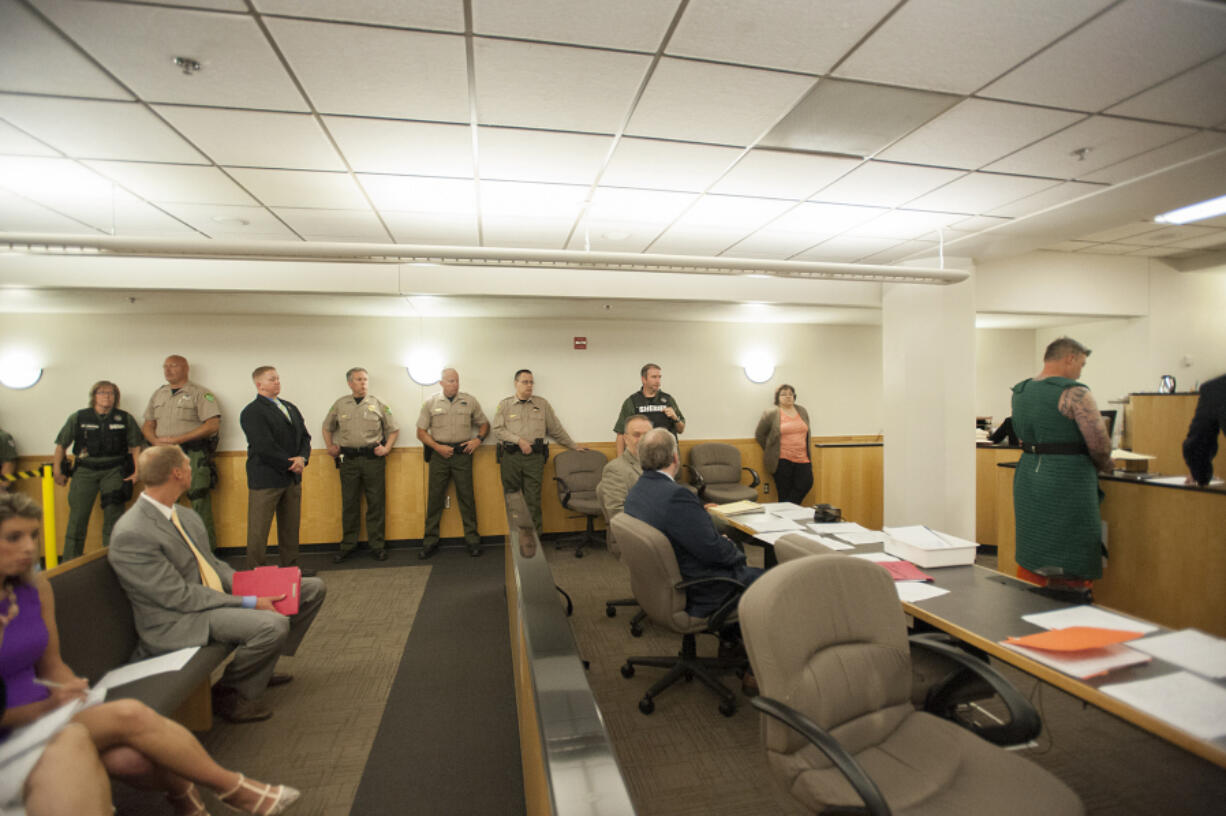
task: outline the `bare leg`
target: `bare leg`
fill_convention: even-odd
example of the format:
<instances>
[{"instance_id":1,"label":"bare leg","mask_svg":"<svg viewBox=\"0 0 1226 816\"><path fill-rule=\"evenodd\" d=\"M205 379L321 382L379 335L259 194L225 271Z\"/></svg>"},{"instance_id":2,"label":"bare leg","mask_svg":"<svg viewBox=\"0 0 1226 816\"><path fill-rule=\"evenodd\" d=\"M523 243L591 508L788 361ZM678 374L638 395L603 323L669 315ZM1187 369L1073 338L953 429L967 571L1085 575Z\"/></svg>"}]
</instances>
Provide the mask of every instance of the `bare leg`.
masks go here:
<instances>
[{"instance_id":1,"label":"bare leg","mask_svg":"<svg viewBox=\"0 0 1226 816\"><path fill-rule=\"evenodd\" d=\"M110 783L87 729L79 724L68 724L46 747L39 761L26 779L24 797L27 816L57 816L61 814L79 814L83 816L109 816L113 813ZM63 769L72 769L68 775Z\"/></svg>"},{"instance_id":2,"label":"bare leg","mask_svg":"<svg viewBox=\"0 0 1226 816\"><path fill-rule=\"evenodd\" d=\"M85 726L98 751L116 765L128 764L127 771L149 783L155 782L169 794L180 795L185 791L184 783L198 783L222 794L239 787L241 775L218 765L193 735L181 725L161 716L145 705L134 700L120 700L86 709L74 717L74 721ZM228 802L241 809L259 800L259 794L242 790ZM114 749L128 747L146 759L152 767L148 772L138 767L129 754Z\"/></svg>"},{"instance_id":3,"label":"bare leg","mask_svg":"<svg viewBox=\"0 0 1226 816\"><path fill-rule=\"evenodd\" d=\"M128 746L119 746L106 750L101 757L107 772L113 777L117 777L134 787L147 790L166 791L170 803L176 814L184 816L201 812L189 793L195 789L193 783L155 765L141 753Z\"/></svg>"}]
</instances>

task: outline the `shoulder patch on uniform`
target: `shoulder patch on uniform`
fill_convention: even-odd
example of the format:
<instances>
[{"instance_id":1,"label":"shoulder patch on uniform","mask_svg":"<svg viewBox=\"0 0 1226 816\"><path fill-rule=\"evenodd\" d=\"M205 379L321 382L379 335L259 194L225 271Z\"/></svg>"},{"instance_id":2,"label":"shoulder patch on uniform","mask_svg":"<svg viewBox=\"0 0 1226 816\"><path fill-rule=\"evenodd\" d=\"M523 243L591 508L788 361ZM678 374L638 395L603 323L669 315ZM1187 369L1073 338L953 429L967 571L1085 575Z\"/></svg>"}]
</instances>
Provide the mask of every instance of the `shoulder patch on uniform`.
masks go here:
<instances>
[{"instance_id":1,"label":"shoulder patch on uniform","mask_svg":"<svg viewBox=\"0 0 1226 816\"><path fill-rule=\"evenodd\" d=\"M391 411L390 406L384 406L384 411L385 413L390 415Z\"/></svg>"},{"instance_id":2,"label":"shoulder patch on uniform","mask_svg":"<svg viewBox=\"0 0 1226 816\"><path fill-rule=\"evenodd\" d=\"M204 398L208 401L212 402L216 401L214 395L210 392L205 392Z\"/></svg>"}]
</instances>

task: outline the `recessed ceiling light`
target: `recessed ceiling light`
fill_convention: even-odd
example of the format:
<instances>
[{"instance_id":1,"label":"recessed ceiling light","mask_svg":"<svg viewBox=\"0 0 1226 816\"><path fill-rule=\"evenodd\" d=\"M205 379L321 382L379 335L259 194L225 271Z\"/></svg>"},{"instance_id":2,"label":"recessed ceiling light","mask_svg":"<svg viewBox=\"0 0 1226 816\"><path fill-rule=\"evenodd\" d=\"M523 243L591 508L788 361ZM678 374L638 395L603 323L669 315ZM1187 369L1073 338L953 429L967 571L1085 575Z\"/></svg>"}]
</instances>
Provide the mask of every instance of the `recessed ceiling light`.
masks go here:
<instances>
[{"instance_id":1,"label":"recessed ceiling light","mask_svg":"<svg viewBox=\"0 0 1226 816\"><path fill-rule=\"evenodd\" d=\"M1208 219L1219 215L1226 214L1226 195L1224 195L1167 212L1155 217L1154 221L1158 223L1171 224L1183 224Z\"/></svg>"}]
</instances>

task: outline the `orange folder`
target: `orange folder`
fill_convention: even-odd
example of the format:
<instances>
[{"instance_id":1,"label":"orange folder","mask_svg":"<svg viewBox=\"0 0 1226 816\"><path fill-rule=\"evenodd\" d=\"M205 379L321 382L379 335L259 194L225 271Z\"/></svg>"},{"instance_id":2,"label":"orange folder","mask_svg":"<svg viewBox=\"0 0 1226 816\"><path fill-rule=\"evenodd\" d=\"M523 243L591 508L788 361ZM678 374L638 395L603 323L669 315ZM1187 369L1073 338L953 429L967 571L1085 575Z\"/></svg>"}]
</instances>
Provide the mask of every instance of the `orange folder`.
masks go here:
<instances>
[{"instance_id":1,"label":"orange folder","mask_svg":"<svg viewBox=\"0 0 1226 816\"><path fill-rule=\"evenodd\" d=\"M1075 626L1062 629L1056 629L1021 637L1009 637L1005 642L1011 644L1048 651L1078 651L1102 648L1109 645L1140 638L1143 633L1131 631L1082 626Z\"/></svg>"},{"instance_id":2,"label":"orange folder","mask_svg":"<svg viewBox=\"0 0 1226 816\"><path fill-rule=\"evenodd\" d=\"M301 578L301 569L296 567L263 566L251 570L234 572L232 583L232 594L242 596L274 597L284 595L283 599L273 603L274 609L285 615L295 615L299 610L299 605Z\"/></svg>"}]
</instances>

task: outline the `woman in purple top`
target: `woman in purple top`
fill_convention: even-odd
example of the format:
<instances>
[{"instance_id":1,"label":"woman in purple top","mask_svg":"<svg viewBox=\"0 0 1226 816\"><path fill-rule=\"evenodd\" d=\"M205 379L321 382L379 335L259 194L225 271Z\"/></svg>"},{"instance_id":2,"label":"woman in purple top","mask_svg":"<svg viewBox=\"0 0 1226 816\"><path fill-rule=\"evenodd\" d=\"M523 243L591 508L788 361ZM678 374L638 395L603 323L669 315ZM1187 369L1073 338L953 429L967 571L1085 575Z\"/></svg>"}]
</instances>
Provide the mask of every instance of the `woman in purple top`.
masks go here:
<instances>
[{"instance_id":1,"label":"woman in purple top","mask_svg":"<svg viewBox=\"0 0 1226 816\"><path fill-rule=\"evenodd\" d=\"M6 620L0 645L0 673L7 690L7 707L0 722L0 740L7 738L9 730L32 722L63 705L85 697L88 681L75 675L61 658L55 622L54 599L48 580L34 573L38 550L40 509L22 495L0 494L0 577L5 591L0 601L0 617ZM108 772L140 787L164 790L177 816L208 816L194 783L210 787L232 808L263 816L282 813L300 796L298 790L285 786L274 786L248 779L217 764L189 731L135 700L125 699L84 708L70 721L85 728ZM0 800L0 810L11 802Z\"/></svg>"}]
</instances>

